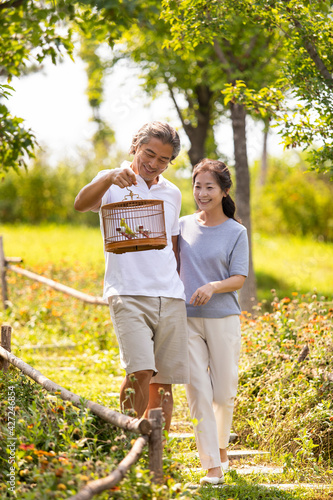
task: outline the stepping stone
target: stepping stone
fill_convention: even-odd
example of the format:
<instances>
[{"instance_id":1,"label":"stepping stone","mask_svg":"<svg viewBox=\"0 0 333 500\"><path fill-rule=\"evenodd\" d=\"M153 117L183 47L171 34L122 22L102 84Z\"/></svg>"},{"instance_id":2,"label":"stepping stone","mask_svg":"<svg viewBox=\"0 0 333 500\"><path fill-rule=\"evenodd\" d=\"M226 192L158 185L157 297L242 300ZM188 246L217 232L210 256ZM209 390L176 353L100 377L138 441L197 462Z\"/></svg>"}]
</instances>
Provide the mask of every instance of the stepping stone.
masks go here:
<instances>
[{"instance_id":1,"label":"stepping stone","mask_svg":"<svg viewBox=\"0 0 333 500\"><path fill-rule=\"evenodd\" d=\"M283 467L265 466L258 465L256 466L243 466L238 467L232 464L229 468L229 471L233 470L237 472L237 474L242 475L253 474L251 473L260 474L283 474ZM187 472L203 472L203 468L185 468L184 471Z\"/></svg>"},{"instance_id":2,"label":"stepping stone","mask_svg":"<svg viewBox=\"0 0 333 500\"><path fill-rule=\"evenodd\" d=\"M261 465L251 466L244 465L238 466L231 464L229 470L235 470L239 475L258 474L282 474L283 472L283 467L265 466Z\"/></svg>"},{"instance_id":3,"label":"stepping stone","mask_svg":"<svg viewBox=\"0 0 333 500\"><path fill-rule=\"evenodd\" d=\"M309 489L318 490L323 490L332 489L332 485L314 484L301 483L295 484L283 484L279 483L275 484L269 484L263 483L265 484L257 484L262 488L274 488L287 491L289 490L293 490L297 488ZM198 489L200 486L199 482L197 483L186 483L186 487L190 489ZM210 485L210 487L215 488L223 488L227 486L225 483L218 485Z\"/></svg>"},{"instance_id":4,"label":"stepping stone","mask_svg":"<svg viewBox=\"0 0 333 500\"><path fill-rule=\"evenodd\" d=\"M326 490L332 488L332 486L328 484L308 484L304 483L294 484L268 484L257 484L263 488L274 488L285 491L291 490L295 490L297 488L309 489L314 490ZM199 481L198 483L186 483L186 488L193 490L200 487ZM210 485L211 488L224 488L228 485L224 484L218 484L214 485Z\"/></svg>"},{"instance_id":5,"label":"stepping stone","mask_svg":"<svg viewBox=\"0 0 333 500\"><path fill-rule=\"evenodd\" d=\"M185 433L180 433L170 432L168 435L169 439L185 440L186 439L194 440L194 436L192 433L188 433L184 432Z\"/></svg>"},{"instance_id":6,"label":"stepping stone","mask_svg":"<svg viewBox=\"0 0 333 500\"><path fill-rule=\"evenodd\" d=\"M258 456L270 455L270 452L255 450L229 450L227 451L228 457L229 459L236 460L238 459L251 457Z\"/></svg>"},{"instance_id":7,"label":"stepping stone","mask_svg":"<svg viewBox=\"0 0 333 500\"><path fill-rule=\"evenodd\" d=\"M283 490L290 490L298 488L311 489L319 489L317 490L324 489L329 489L333 489L332 485L303 483L298 483L294 484L259 484L259 486L270 488L275 488Z\"/></svg>"},{"instance_id":8,"label":"stepping stone","mask_svg":"<svg viewBox=\"0 0 333 500\"><path fill-rule=\"evenodd\" d=\"M184 433L170 432L169 434L169 438L172 439L182 440L187 439L194 440L194 434L192 433ZM238 436L234 433L231 433L230 437L229 442L232 443L236 441Z\"/></svg>"},{"instance_id":9,"label":"stepping stone","mask_svg":"<svg viewBox=\"0 0 333 500\"><path fill-rule=\"evenodd\" d=\"M247 458L257 456L261 456L268 455L271 453L257 450L228 450L228 458L232 460L238 460L242 458ZM183 432L185 433L169 432L169 439L175 439L179 441L184 440L189 440L194 441L194 433L189 433ZM237 434L231 433L229 442L231 443L237 440ZM194 454L198 457L198 452Z\"/></svg>"}]
</instances>

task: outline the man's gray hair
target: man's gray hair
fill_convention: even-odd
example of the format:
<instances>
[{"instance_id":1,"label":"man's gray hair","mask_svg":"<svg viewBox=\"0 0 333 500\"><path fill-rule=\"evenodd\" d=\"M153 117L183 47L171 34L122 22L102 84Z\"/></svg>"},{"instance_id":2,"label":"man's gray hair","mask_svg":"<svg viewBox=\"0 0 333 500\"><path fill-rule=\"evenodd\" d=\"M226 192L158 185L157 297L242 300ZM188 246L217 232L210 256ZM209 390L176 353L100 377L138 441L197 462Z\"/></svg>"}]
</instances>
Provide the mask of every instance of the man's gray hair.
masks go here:
<instances>
[{"instance_id":1,"label":"man's gray hair","mask_svg":"<svg viewBox=\"0 0 333 500\"><path fill-rule=\"evenodd\" d=\"M128 154L135 154L136 150L143 144L148 143L152 137L159 139L163 144L170 144L173 148L173 152L172 156L171 161L177 157L180 151L180 139L178 134L176 130L167 123L156 121L145 124L142 126L138 132L133 136L131 147Z\"/></svg>"}]
</instances>

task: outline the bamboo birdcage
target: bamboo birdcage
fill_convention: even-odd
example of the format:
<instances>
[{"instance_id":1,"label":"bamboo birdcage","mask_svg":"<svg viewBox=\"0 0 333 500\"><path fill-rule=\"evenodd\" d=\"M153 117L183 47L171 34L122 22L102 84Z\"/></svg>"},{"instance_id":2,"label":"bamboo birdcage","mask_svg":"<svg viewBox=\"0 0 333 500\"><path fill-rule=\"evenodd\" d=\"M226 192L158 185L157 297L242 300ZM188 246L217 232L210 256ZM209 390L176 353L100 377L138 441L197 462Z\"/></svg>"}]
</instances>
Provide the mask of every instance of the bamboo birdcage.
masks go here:
<instances>
[{"instance_id":1,"label":"bamboo birdcage","mask_svg":"<svg viewBox=\"0 0 333 500\"><path fill-rule=\"evenodd\" d=\"M155 200L133 199L134 195L130 190L130 195L126 196L123 201L104 205L101 208L104 233L104 243L105 251L119 254L127 252L140 251L156 249L163 249L167 244L164 214L164 204L162 200ZM126 200L127 196L131 196L131 200Z\"/></svg>"}]
</instances>

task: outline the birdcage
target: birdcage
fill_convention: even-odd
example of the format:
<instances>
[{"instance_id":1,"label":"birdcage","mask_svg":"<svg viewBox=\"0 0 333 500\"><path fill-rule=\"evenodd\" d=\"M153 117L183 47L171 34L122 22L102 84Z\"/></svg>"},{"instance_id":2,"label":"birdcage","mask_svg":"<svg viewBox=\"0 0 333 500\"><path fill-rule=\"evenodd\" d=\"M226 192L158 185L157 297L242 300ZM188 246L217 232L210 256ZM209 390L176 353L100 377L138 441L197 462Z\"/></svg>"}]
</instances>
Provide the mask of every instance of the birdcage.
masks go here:
<instances>
[{"instance_id":1,"label":"birdcage","mask_svg":"<svg viewBox=\"0 0 333 500\"><path fill-rule=\"evenodd\" d=\"M157 200L133 199L135 195L130 190L130 195L125 196L124 201L102 205L101 210L104 233L104 243L105 251L119 254L127 252L140 251L156 249L163 249L167 244L164 214L164 204L162 200ZM125 199L130 196L131 200Z\"/></svg>"}]
</instances>

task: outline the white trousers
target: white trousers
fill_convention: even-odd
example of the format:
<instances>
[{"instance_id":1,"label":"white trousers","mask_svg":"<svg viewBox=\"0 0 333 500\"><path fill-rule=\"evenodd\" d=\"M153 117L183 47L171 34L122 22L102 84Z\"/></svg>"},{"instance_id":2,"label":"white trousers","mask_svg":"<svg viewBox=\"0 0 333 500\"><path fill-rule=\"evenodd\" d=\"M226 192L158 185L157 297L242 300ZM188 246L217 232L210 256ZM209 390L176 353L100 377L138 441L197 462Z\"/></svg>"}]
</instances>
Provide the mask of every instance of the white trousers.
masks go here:
<instances>
[{"instance_id":1,"label":"white trousers","mask_svg":"<svg viewBox=\"0 0 333 500\"><path fill-rule=\"evenodd\" d=\"M188 318L190 369L190 383L185 386L191 417L194 422L194 430L196 442L202 467L206 469L217 467L221 464L219 449L225 449L229 441L235 400L238 382L238 366L240 354L241 343L240 320L238 314L222 318Z\"/></svg>"}]
</instances>

